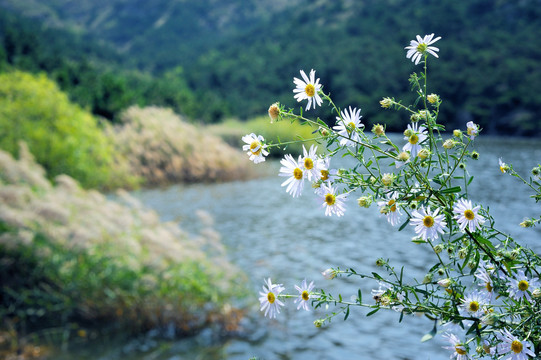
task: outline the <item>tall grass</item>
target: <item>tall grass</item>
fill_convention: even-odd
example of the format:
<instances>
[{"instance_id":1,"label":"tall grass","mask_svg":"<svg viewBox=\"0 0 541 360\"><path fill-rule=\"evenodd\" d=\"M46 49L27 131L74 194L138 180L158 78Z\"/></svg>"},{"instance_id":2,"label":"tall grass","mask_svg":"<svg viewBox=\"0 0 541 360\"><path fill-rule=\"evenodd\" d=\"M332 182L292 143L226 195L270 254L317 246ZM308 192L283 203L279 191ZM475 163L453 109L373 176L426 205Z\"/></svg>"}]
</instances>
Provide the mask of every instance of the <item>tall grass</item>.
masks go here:
<instances>
[{"instance_id":1,"label":"tall grass","mask_svg":"<svg viewBox=\"0 0 541 360\"><path fill-rule=\"evenodd\" d=\"M132 173L144 179L146 185L161 185L182 182L204 182L227 181L247 178L254 175L253 168L240 151L229 146L220 138L211 134L205 127L197 127L188 123L170 109L151 107L144 108L132 107L121 113L121 124L115 127L111 135L115 140L117 152L127 159Z\"/></svg>"},{"instance_id":2,"label":"tall grass","mask_svg":"<svg viewBox=\"0 0 541 360\"><path fill-rule=\"evenodd\" d=\"M70 321L117 324L134 331L171 325L177 333L190 333L212 323L228 329L236 328L245 293L243 283L244 275L229 262L219 235L202 219L200 235L191 236L182 231L177 223L160 221L156 213L146 208L123 190L118 192L118 201L110 200L95 190L84 190L77 182L67 175L56 176L52 185L46 178L44 169L35 162L27 148L23 144L18 161L6 152L0 150L0 284L0 316L22 332L35 327L65 327Z\"/></svg>"}]
</instances>

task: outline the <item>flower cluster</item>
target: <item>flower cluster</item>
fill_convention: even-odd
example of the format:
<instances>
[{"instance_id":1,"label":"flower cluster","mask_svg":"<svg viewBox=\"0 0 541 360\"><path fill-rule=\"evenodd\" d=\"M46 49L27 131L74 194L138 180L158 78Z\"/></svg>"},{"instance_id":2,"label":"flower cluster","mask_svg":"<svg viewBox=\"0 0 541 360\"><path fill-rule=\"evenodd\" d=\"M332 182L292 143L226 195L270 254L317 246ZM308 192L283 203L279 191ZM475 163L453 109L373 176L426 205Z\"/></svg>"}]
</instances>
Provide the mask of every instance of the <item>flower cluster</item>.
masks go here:
<instances>
[{"instance_id":1,"label":"flower cluster","mask_svg":"<svg viewBox=\"0 0 541 360\"><path fill-rule=\"evenodd\" d=\"M375 124L370 133L365 133L360 108L349 105L343 109L338 108L323 90L313 68L308 76L301 70L302 79L294 78L294 100L307 102L306 111L328 102L337 116L334 123L329 125L320 120L315 121L274 104L268 109L271 120L286 118L312 124L320 142L326 142L325 150L320 153L314 144L298 155L286 154L282 160L279 175L287 179L281 184L292 197L302 196L306 180L311 183L327 215L343 216L349 195L356 193L358 206L369 209L375 201L381 216L393 227L408 228L415 234L411 242L425 245L434 253L434 260L422 281L405 282L402 272L398 274L388 261L380 257L375 264L387 273L360 274L353 269L329 269L323 272L324 278L333 279L344 275L377 282L378 288L371 291L372 301L364 302L360 288L356 298L351 301L332 296L322 289L316 293L306 279L296 288L298 295L285 295L283 286L267 280L260 297L261 310L270 317L276 317L284 303L280 299L296 296L297 309L309 309L309 299L314 307L333 304L341 309L314 323L319 327L341 312L347 319L351 305L371 308L370 315L381 309L392 309L401 315L423 314L436 324L449 344L450 357L462 360L487 356L496 359L525 360L534 356L541 347L541 288L538 268L541 259L537 254L521 246L510 236L496 229L488 209L469 198L468 187L472 180L467 171L467 161L480 159L480 154L472 148L482 129L473 120L452 131L452 137L445 139L445 127L438 122L439 108L442 102L439 95L427 92L427 66L429 54L437 58L439 49L432 45L441 38L430 34L411 41L406 55L415 65L424 64L424 72L410 76L410 82L418 97L414 105L408 106L387 96L380 101L381 108L406 112L407 116L402 138L396 143L385 134L385 125ZM266 144L261 136L251 134L244 137L244 150L255 163L262 162L272 146ZM534 166L529 180L523 178L499 158L500 172L515 176L535 191L534 200L541 201L541 165ZM337 154L351 157L355 162L353 169L330 169L331 157ZM521 226L530 227L541 222L541 218L525 219Z\"/></svg>"}]
</instances>

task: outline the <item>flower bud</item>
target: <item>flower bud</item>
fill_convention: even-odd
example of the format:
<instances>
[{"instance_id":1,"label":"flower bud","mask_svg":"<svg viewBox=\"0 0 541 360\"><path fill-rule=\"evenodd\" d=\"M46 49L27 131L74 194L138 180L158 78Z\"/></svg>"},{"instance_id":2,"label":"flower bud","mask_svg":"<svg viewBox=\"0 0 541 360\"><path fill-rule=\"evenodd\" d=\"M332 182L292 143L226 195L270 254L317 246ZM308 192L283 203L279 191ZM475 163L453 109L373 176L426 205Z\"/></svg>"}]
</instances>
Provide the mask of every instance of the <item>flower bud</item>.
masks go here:
<instances>
[{"instance_id":1,"label":"flower bud","mask_svg":"<svg viewBox=\"0 0 541 360\"><path fill-rule=\"evenodd\" d=\"M372 197L370 196L362 196L357 199L359 207L369 208L372 202Z\"/></svg>"},{"instance_id":2,"label":"flower bud","mask_svg":"<svg viewBox=\"0 0 541 360\"><path fill-rule=\"evenodd\" d=\"M385 265L386 263L386 261L382 258L378 258L376 261L376 266L380 267Z\"/></svg>"},{"instance_id":3,"label":"flower bud","mask_svg":"<svg viewBox=\"0 0 541 360\"><path fill-rule=\"evenodd\" d=\"M457 129L456 129L454 130L453 131L453 136L458 137L456 138L460 138L462 135L462 131Z\"/></svg>"},{"instance_id":4,"label":"flower bud","mask_svg":"<svg viewBox=\"0 0 541 360\"><path fill-rule=\"evenodd\" d=\"M381 180L384 186L389 186L393 183L394 179L394 175L389 173L384 173Z\"/></svg>"},{"instance_id":5,"label":"flower bud","mask_svg":"<svg viewBox=\"0 0 541 360\"><path fill-rule=\"evenodd\" d=\"M380 104L382 108L389 108L393 104L393 100L387 97L385 98L383 98L380 102Z\"/></svg>"},{"instance_id":6,"label":"flower bud","mask_svg":"<svg viewBox=\"0 0 541 360\"><path fill-rule=\"evenodd\" d=\"M422 148L418 153L417 157L418 156L421 160L424 160L428 158L430 154L430 151L428 149L424 148Z\"/></svg>"},{"instance_id":7,"label":"flower bud","mask_svg":"<svg viewBox=\"0 0 541 360\"><path fill-rule=\"evenodd\" d=\"M404 137L410 138L414 133L412 129L408 128L403 132Z\"/></svg>"},{"instance_id":8,"label":"flower bud","mask_svg":"<svg viewBox=\"0 0 541 360\"><path fill-rule=\"evenodd\" d=\"M385 130L384 126L379 124L375 124L372 129L372 132L377 136L381 136L385 135Z\"/></svg>"},{"instance_id":9,"label":"flower bud","mask_svg":"<svg viewBox=\"0 0 541 360\"><path fill-rule=\"evenodd\" d=\"M442 252L443 248L444 247L440 244L438 244L434 246L434 249L433 249L436 254L438 254Z\"/></svg>"},{"instance_id":10,"label":"flower bud","mask_svg":"<svg viewBox=\"0 0 541 360\"><path fill-rule=\"evenodd\" d=\"M437 282L441 287L446 288L450 286L451 282L452 281L448 278L444 278L446 279L442 279Z\"/></svg>"},{"instance_id":11,"label":"flower bud","mask_svg":"<svg viewBox=\"0 0 541 360\"><path fill-rule=\"evenodd\" d=\"M451 139L447 139L443 144L443 147L446 149L453 149L451 148L455 147L456 143L455 141Z\"/></svg>"},{"instance_id":12,"label":"flower bud","mask_svg":"<svg viewBox=\"0 0 541 360\"><path fill-rule=\"evenodd\" d=\"M463 248L459 249L458 253L458 257L461 259L465 259L465 258L467 254L467 250L466 248Z\"/></svg>"},{"instance_id":13,"label":"flower bud","mask_svg":"<svg viewBox=\"0 0 541 360\"><path fill-rule=\"evenodd\" d=\"M535 225L535 221L532 219L525 219L524 221L520 223L520 226L524 228L534 227L533 226Z\"/></svg>"},{"instance_id":14,"label":"flower bud","mask_svg":"<svg viewBox=\"0 0 541 360\"><path fill-rule=\"evenodd\" d=\"M319 129L320 134L325 137L329 136L330 133L329 133L328 129L321 127Z\"/></svg>"},{"instance_id":15,"label":"flower bud","mask_svg":"<svg viewBox=\"0 0 541 360\"><path fill-rule=\"evenodd\" d=\"M334 269L330 268L328 269L327 269L323 272L322 273L323 277L330 280L336 277L336 271Z\"/></svg>"},{"instance_id":16,"label":"flower bud","mask_svg":"<svg viewBox=\"0 0 541 360\"><path fill-rule=\"evenodd\" d=\"M540 298L541 296L541 289L537 288L533 290L532 295L535 298Z\"/></svg>"},{"instance_id":17,"label":"flower bud","mask_svg":"<svg viewBox=\"0 0 541 360\"><path fill-rule=\"evenodd\" d=\"M427 96L427 99L429 103L434 104L438 102L439 100L439 96L436 94L431 94Z\"/></svg>"},{"instance_id":18,"label":"flower bud","mask_svg":"<svg viewBox=\"0 0 541 360\"><path fill-rule=\"evenodd\" d=\"M399 153L398 158L398 160L404 162L408 160L409 160L410 156L408 153L403 151L404 152Z\"/></svg>"},{"instance_id":19,"label":"flower bud","mask_svg":"<svg viewBox=\"0 0 541 360\"><path fill-rule=\"evenodd\" d=\"M420 110L419 113L419 119L427 121L430 117L430 112L426 110Z\"/></svg>"},{"instance_id":20,"label":"flower bud","mask_svg":"<svg viewBox=\"0 0 541 360\"><path fill-rule=\"evenodd\" d=\"M320 328L324 323L324 320L322 319L318 319L314 321L314 324L316 328Z\"/></svg>"},{"instance_id":21,"label":"flower bud","mask_svg":"<svg viewBox=\"0 0 541 360\"><path fill-rule=\"evenodd\" d=\"M421 119L418 113L414 113L416 114L412 114L410 117L410 120L413 122L417 122Z\"/></svg>"},{"instance_id":22,"label":"flower bud","mask_svg":"<svg viewBox=\"0 0 541 360\"><path fill-rule=\"evenodd\" d=\"M268 114L271 120L271 124L272 123L279 118L280 114L280 112L279 103L275 103L271 105L268 110Z\"/></svg>"},{"instance_id":23,"label":"flower bud","mask_svg":"<svg viewBox=\"0 0 541 360\"><path fill-rule=\"evenodd\" d=\"M470 155L472 159L477 160L478 160L480 155L479 154L477 151L473 151Z\"/></svg>"},{"instance_id":24,"label":"flower bud","mask_svg":"<svg viewBox=\"0 0 541 360\"><path fill-rule=\"evenodd\" d=\"M423 279L422 283L425 284L432 282L432 278L433 278L432 274L426 274L424 278Z\"/></svg>"}]
</instances>

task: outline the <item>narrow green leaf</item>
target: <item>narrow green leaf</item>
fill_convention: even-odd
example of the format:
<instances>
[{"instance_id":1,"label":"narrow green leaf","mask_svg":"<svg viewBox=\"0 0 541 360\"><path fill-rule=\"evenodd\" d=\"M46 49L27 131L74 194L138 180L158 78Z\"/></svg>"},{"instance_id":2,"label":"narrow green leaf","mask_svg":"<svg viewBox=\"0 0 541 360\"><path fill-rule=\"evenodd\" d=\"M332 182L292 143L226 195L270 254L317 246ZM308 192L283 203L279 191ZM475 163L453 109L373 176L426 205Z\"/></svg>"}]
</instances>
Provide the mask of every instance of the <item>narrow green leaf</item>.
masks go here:
<instances>
[{"instance_id":1,"label":"narrow green leaf","mask_svg":"<svg viewBox=\"0 0 541 360\"><path fill-rule=\"evenodd\" d=\"M410 219L408 218L400 227L398 230L399 231L403 230L407 225L409 223Z\"/></svg>"},{"instance_id":2,"label":"narrow green leaf","mask_svg":"<svg viewBox=\"0 0 541 360\"><path fill-rule=\"evenodd\" d=\"M377 310L378 312L380 308L379 307L371 311L366 315L367 317L371 316L377 312Z\"/></svg>"},{"instance_id":3,"label":"narrow green leaf","mask_svg":"<svg viewBox=\"0 0 541 360\"><path fill-rule=\"evenodd\" d=\"M456 186L454 187L445 189L441 191L442 194L455 193L461 192L461 190L462 190L460 186Z\"/></svg>"},{"instance_id":4,"label":"narrow green leaf","mask_svg":"<svg viewBox=\"0 0 541 360\"><path fill-rule=\"evenodd\" d=\"M349 316L350 311L350 307L348 305L345 312L344 321L347 320L347 319Z\"/></svg>"}]
</instances>

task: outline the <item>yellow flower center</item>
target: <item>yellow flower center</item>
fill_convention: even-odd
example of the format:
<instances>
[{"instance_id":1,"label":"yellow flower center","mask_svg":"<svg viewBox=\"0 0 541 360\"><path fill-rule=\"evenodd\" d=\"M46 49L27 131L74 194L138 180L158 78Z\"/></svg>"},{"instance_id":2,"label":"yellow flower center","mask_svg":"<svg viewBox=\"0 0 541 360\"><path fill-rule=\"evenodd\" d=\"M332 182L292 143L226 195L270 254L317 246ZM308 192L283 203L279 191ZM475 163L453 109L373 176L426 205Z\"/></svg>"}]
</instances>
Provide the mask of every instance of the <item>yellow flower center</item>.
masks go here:
<instances>
[{"instance_id":1,"label":"yellow flower center","mask_svg":"<svg viewBox=\"0 0 541 360\"><path fill-rule=\"evenodd\" d=\"M307 96L312 97L315 95L315 86L311 84L307 84L305 88L305 92Z\"/></svg>"},{"instance_id":2,"label":"yellow flower center","mask_svg":"<svg viewBox=\"0 0 541 360\"><path fill-rule=\"evenodd\" d=\"M455 350L457 354L461 355L465 355L468 353L460 346L462 345L455 345Z\"/></svg>"},{"instance_id":3,"label":"yellow flower center","mask_svg":"<svg viewBox=\"0 0 541 360\"><path fill-rule=\"evenodd\" d=\"M518 284L518 289L521 291L525 291L529 288L529 284L528 281L524 280L520 280Z\"/></svg>"},{"instance_id":4,"label":"yellow flower center","mask_svg":"<svg viewBox=\"0 0 541 360\"><path fill-rule=\"evenodd\" d=\"M523 346L521 342L517 340L514 340L511 344L511 348L514 353L518 354L522 352L523 348Z\"/></svg>"},{"instance_id":5,"label":"yellow flower center","mask_svg":"<svg viewBox=\"0 0 541 360\"><path fill-rule=\"evenodd\" d=\"M271 292L269 292L267 296L268 302L271 304L275 302L275 295Z\"/></svg>"},{"instance_id":6,"label":"yellow flower center","mask_svg":"<svg viewBox=\"0 0 541 360\"><path fill-rule=\"evenodd\" d=\"M419 140L419 138L417 134L412 134L409 139L409 143L413 145L417 144Z\"/></svg>"},{"instance_id":7,"label":"yellow flower center","mask_svg":"<svg viewBox=\"0 0 541 360\"><path fill-rule=\"evenodd\" d=\"M300 180L303 178L303 171L301 169L297 168L296 167L293 171L293 175L295 179Z\"/></svg>"},{"instance_id":8,"label":"yellow flower center","mask_svg":"<svg viewBox=\"0 0 541 360\"><path fill-rule=\"evenodd\" d=\"M471 136L471 135L475 135L475 129L472 127L468 127L467 130L467 134Z\"/></svg>"},{"instance_id":9,"label":"yellow flower center","mask_svg":"<svg viewBox=\"0 0 541 360\"><path fill-rule=\"evenodd\" d=\"M388 203L389 210L393 212L395 212L397 209L396 203L395 199L391 199Z\"/></svg>"},{"instance_id":10,"label":"yellow flower center","mask_svg":"<svg viewBox=\"0 0 541 360\"><path fill-rule=\"evenodd\" d=\"M311 170L313 167L313 160L310 158L308 157L304 159L304 166L307 170Z\"/></svg>"},{"instance_id":11,"label":"yellow flower center","mask_svg":"<svg viewBox=\"0 0 541 360\"><path fill-rule=\"evenodd\" d=\"M350 134L355 130L356 126L354 123L355 122L349 122L347 125L346 129L347 129L348 134Z\"/></svg>"},{"instance_id":12,"label":"yellow flower center","mask_svg":"<svg viewBox=\"0 0 541 360\"><path fill-rule=\"evenodd\" d=\"M428 215L424 217L423 222L424 226L428 228L432 227L434 224L434 218Z\"/></svg>"},{"instance_id":13,"label":"yellow flower center","mask_svg":"<svg viewBox=\"0 0 541 360\"><path fill-rule=\"evenodd\" d=\"M475 216L474 212L472 210L468 209L464 211L464 217L468 220L473 220Z\"/></svg>"},{"instance_id":14,"label":"yellow flower center","mask_svg":"<svg viewBox=\"0 0 541 360\"><path fill-rule=\"evenodd\" d=\"M329 171L327 170L321 170L321 178L324 182L325 181L329 179Z\"/></svg>"},{"instance_id":15,"label":"yellow flower center","mask_svg":"<svg viewBox=\"0 0 541 360\"><path fill-rule=\"evenodd\" d=\"M476 301L472 301L469 303L468 310L471 312L475 312L479 310L479 303Z\"/></svg>"},{"instance_id":16,"label":"yellow flower center","mask_svg":"<svg viewBox=\"0 0 541 360\"><path fill-rule=\"evenodd\" d=\"M492 292L493 290L493 288L490 283L491 282L487 282L486 284L486 288L488 292Z\"/></svg>"},{"instance_id":17,"label":"yellow flower center","mask_svg":"<svg viewBox=\"0 0 541 360\"><path fill-rule=\"evenodd\" d=\"M309 300L309 295L308 291L304 290L301 295L302 299L306 301Z\"/></svg>"},{"instance_id":18,"label":"yellow flower center","mask_svg":"<svg viewBox=\"0 0 541 360\"><path fill-rule=\"evenodd\" d=\"M253 141L250 145L250 151L255 155L259 155L261 152L261 146L260 142L256 141Z\"/></svg>"},{"instance_id":19,"label":"yellow flower center","mask_svg":"<svg viewBox=\"0 0 541 360\"><path fill-rule=\"evenodd\" d=\"M417 47L417 51L420 53L424 53L425 52L427 48L427 44L423 43L419 43Z\"/></svg>"},{"instance_id":20,"label":"yellow flower center","mask_svg":"<svg viewBox=\"0 0 541 360\"><path fill-rule=\"evenodd\" d=\"M325 197L325 201L327 205L332 206L335 202L336 198L334 194L328 193Z\"/></svg>"}]
</instances>

